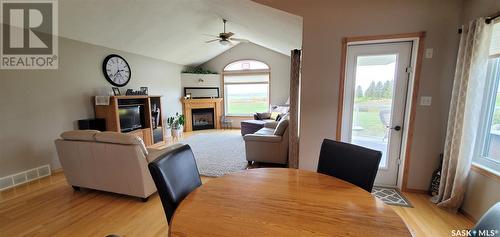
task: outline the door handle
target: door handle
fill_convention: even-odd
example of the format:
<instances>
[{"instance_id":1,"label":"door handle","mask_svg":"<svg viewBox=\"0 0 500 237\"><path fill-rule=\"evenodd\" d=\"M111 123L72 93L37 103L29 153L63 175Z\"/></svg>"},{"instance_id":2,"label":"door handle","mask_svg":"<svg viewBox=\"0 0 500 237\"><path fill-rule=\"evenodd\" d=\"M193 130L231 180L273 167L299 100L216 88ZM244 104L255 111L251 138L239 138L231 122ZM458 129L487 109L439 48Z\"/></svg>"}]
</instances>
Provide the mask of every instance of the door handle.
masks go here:
<instances>
[{"instance_id":1,"label":"door handle","mask_svg":"<svg viewBox=\"0 0 500 237\"><path fill-rule=\"evenodd\" d=\"M401 126L397 125L398 126L395 126L389 129L392 129L396 131L400 131L401 130Z\"/></svg>"}]
</instances>

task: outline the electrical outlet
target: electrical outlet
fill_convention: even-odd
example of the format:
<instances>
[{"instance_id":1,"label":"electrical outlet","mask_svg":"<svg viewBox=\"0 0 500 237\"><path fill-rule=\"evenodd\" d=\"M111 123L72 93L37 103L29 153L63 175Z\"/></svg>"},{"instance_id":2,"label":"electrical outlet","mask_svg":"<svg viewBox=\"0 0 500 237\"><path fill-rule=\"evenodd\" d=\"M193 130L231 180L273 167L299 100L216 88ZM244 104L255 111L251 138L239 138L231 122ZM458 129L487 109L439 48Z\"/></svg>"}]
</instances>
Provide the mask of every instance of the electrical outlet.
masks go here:
<instances>
[{"instance_id":1,"label":"electrical outlet","mask_svg":"<svg viewBox=\"0 0 500 237\"><path fill-rule=\"evenodd\" d=\"M432 97L430 96L421 96L420 101L420 105L423 106L431 106L432 101Z\"/></svg>"},{"instance_id":2,"label":"electrical outlet","mask_svg":"<svg viewBox=\"0 0 500 237\"><path fill-rule=\"evenodd\" d=\"M429 59L433 57L433 48L427 48L425 51L425 58Z\"/></svg>"}]
</instances>

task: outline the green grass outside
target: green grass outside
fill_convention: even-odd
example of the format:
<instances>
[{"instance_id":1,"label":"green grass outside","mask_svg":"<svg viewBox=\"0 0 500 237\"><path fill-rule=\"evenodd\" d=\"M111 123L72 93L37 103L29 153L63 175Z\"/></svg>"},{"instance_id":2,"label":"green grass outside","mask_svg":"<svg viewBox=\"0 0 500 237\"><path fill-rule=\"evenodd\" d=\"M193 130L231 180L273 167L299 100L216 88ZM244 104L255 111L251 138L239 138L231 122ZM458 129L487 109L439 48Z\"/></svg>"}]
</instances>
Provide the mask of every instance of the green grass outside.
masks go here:
<instances>
[{"instance_id":1,"label":"green grass outside","mask_svg":"<svg viewBox=\"0 0 500 237\"><path fill-rule=\"evenodd\" d=\"M383 138L386 132L386 127L382 124L379 113L381 108L387 107L391 104L391 100L385 99L380 100L372 99L363 98L356 98L355 102L359 109L354 113L353 122L354 125L363 129L357 131L353 131L353 135L357 136L376 137Z\"/></svg>"},{"instance_id":2,"label":"green grass outside","mask_svg":"<svg viewBox=\"0 0 500 237\"><path fill-rule=\"evenodd\" d=\"M356 114L353 121L355 126L359 126L363 128L363 130L353 132L355 136L381 137L384 137L386 129L380 121L379 114L378 110L371 110L367 111L361 111Z\"/></svg>"},{"instance_id":3,"label":"green grass outside","mask_svg":"<svg viewBox=\"0 0 500 237\"><path fill-rule=\"evenodd\" d=\"M268 103L264 101L251 101L253 102L246 101L242 101L232 100L228 105L228 114L239 115L251 115L257 112L263 112L268 111Z\"/></svg>"}]
</instances>

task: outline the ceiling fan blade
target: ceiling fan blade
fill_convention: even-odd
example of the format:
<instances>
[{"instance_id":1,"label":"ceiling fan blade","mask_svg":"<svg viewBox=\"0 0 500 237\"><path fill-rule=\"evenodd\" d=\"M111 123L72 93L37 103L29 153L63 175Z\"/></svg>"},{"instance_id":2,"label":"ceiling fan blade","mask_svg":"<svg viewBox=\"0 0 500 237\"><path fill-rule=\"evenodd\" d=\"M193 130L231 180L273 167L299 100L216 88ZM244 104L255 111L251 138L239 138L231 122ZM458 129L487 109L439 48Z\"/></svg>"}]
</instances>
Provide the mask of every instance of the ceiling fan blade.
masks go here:
<instances>
[{"instance_id":1,"label":"ceiling fan blade","mask_svg":"<svg viewBox=\"0 0 500 237\"><path fill-rule=\"evenodd\" d=\"M251 42L247 39L237 38L230 38L230 40L238 42L247 43Z\"/></svg>"},{"instance_id":2,"label":"ceiling fan blade","mask_svg":"<svg viewBox=\"0 0 500 237\"><path fill-rule=\"evenodd\" d=\"M212 39L214 40L205 41L205 43L209 43L217 41L219 41L219 39Z\"/></svg>"},{"instance_id":3,"label":"ceiling fan blade","mask_svg":"<svg viewBox=\"0 0 500 237\"><path fill-rule=\"evenodd\" d=\"M227 36L225 37L229 38L235 34L232 32L228 32L224 34Z\"/></svg>"},{"instance_id":4,"label":"ceiling fan blade","mask_svg":"<svg viewBox=\"0 0 500 237\"><path fill-rule=\"evenodd\" d=\"M208 34L202 34L202 35L216 38L220 38L219 37L218 35Z\"/></svg>"}]
</instances>

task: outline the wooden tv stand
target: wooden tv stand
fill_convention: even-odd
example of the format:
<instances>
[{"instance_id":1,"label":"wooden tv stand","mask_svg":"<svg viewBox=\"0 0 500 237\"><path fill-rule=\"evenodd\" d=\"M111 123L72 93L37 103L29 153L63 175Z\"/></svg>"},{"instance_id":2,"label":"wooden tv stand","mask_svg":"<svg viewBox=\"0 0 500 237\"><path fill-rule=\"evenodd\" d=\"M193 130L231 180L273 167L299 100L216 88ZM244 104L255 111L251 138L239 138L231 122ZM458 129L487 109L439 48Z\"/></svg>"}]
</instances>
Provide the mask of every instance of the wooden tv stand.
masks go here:
<instances>
[{"instance_id":1,"label":"wooden tv stand","mask_svg":"<svg viewBox=\"0 0 500 237\"><path fill-rule=\"evenodd\" d=\"M119 113L119 107L122 105L143 105L143 113L142 113L144 124L142 124L142 128L127 133L130 133L142 138L146 146L150 146L164 141L163 119L162 118L163 109L161 105L161 96L111 96L110 99L109 105L95 105L95 117L105 119L106 123L106 130L109 131L121 132ZM157 128L154 128L152 121L152 109L154 105L160 108L159 120ZM157 140L154 139L154 134L157 134ZM159 135L161 131L161 140Z\"/></svg>"}]
</instances>

